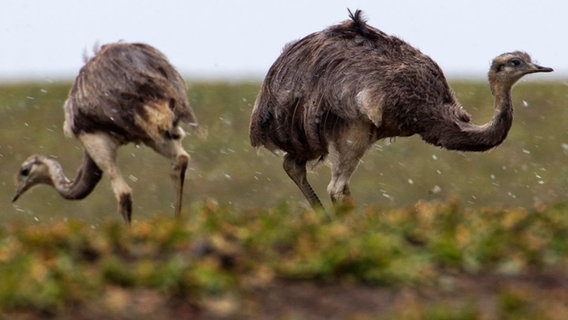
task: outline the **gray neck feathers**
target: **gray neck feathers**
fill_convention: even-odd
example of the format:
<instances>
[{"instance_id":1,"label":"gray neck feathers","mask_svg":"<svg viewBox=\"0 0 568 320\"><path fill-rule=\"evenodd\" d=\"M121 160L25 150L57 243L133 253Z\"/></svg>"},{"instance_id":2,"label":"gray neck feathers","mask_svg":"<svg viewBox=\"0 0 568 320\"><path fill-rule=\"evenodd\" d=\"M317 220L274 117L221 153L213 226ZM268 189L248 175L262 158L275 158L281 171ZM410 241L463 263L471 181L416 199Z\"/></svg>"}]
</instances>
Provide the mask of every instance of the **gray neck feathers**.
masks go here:
<instances>
[{"instance_id":1,"label":"gray neck feathers","mask_svg":"<svg viewBox=\"0 0 568 320\"><path fill-rule=\"evenodd\" d=\"M495 100L494 104L495 110L493 117L491 121L481 126L457 119L445 119L434 124L433 127L422 135L424 140L435 145L451 150L466 151L485 151L494 147L502 143L506 137L511 127L513 118L513 106L511 98L511 87L495 88Z\"/></svg>"},{"instance_id":2,"label":"gray neck feathers","mask_svg":"<svg viewBox=\"0 0 568 320\"><path fill-rule=\"evenodd\" d=\"M83 161L74 180L69 180L64 174L61 165L55 160L51 159L44 161L49 168L50 177L53 185L60 195L66 199L75 200L83 199L90 194L102 177L102 172L100 169L86 152L84 152Z\"/></svg>"}]
</instances>

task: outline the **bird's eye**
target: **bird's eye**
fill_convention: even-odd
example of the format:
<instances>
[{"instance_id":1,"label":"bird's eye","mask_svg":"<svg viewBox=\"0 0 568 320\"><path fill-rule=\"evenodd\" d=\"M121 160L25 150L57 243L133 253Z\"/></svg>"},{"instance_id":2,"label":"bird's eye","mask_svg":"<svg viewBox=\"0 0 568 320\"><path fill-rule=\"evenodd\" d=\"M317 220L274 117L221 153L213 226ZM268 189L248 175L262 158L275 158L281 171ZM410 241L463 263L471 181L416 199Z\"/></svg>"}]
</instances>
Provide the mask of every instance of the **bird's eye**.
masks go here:
<instances>
[{"instance_id":1,"label":"bird's eye","mask_svg":"<svg viewBox=\"0 0 568 320\"><path fill-rule=\"evenodd\" d=\"M521 65L522 62L518 59L514 59L510 61L510 65L515 66L515 67Z\"/></svg>"},{"instance_id":2,"label":"bird's eye","mask_svg":"<svg viewBox=\"0 0 568 320\"><path fill-rule=\"evenodd\" d=\"M29 168L22 168L20 171L20 175L23 176L28 176L30 172Z\"/></svg>"}]
</instances>

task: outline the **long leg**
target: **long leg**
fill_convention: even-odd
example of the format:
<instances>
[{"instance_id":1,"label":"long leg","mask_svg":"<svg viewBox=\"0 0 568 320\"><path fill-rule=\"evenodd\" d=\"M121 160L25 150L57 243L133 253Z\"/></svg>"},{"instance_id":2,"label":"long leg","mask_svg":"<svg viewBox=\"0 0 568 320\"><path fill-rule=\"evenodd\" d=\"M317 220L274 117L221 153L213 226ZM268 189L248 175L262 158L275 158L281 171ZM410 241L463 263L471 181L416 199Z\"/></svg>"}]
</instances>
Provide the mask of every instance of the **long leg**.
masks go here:
<instances>
[{"instance_id":1,"label":"long leg","mask_svg":"<svg viewBox=\"0 0 568 320\"><path fill-rule=\"evenodd\" d=\"M360 157L342 153L338 153L335 155L330 156L331 168L331 179L327 189L329 195L333 203L336 204L340 201L351 201L349 185L350 178L357 167Z\"/></svg>"},{"instance_id":2,"label":"long leg","mask_svg":"<svg viewBox=\"0 0 568 320\"><path fill-rule=\"evenodd\" d=\"M284 157L283 167L287 174L292 179L302 192L313 208L323 208L323 206L317 195L309 183L307 179L306 166L306 161L295 158L290 154L286 154L285 159Z\"/></svg>"},{"instance_id":3,"label":"long leg","mask_svg":"<svg viewBox=\"0 0 568 320\"><path fill-rule=\"evenodd\" d=\"M349 186L349 182L352 175L356 169L360 160L372 142L369 138L369 131L368 126L354 126L349 129L342 138L337 141L330 143L328 159L331 167L331 179L327 189L329 196L334 204L340 201L351 201L351 196Z\"/></svg>"},{"instance_id":4,"label":"long leg","mask_svg":"<svg viewBox=\"0 0 568 320\"><path fill-rule=\"evenodd\" d=\"M98 133L88 134L84 133L79 135L78 138L92 159L103 172L108 175L111 182L112 188L119 205L119 210L126 223L130 225L132 212L132 203L131 190L121 174L116 162L117 149L121 144L106 133Z\"/></svg>"},{"instance_id":5,"label":"long leg","mask_svg":"<svg viewBox=\"0 0 568 320\"><path fill-rule=\"evenodd\" d=\"M185 135L182 129L178 127L174 127L170 133L169 137L159 142L154 141L146 143L155 150L155 151L172 160L172 167L171 176L175 189L176 195L174 208L175 208L175 217L181 217L181 213L182 205L185 175L190 158L190 156L184 149L181 142Z\"/></svg>"},{"instance_id":6,"label":"long leg","mask_svg":"<svg viewBox=\"0 0 568 320\"><path fill-rule=\"evenodd\" d=\"M175 216L179 218L181 215L182 204L184 183L185 178L185 174L188 164L190 157L184 150L180 150L184 152L182 152L177 155L174 161L173 168L171 176L174 183L175 188L176 192L175 209Z\"/></svg>"}]
</instances>

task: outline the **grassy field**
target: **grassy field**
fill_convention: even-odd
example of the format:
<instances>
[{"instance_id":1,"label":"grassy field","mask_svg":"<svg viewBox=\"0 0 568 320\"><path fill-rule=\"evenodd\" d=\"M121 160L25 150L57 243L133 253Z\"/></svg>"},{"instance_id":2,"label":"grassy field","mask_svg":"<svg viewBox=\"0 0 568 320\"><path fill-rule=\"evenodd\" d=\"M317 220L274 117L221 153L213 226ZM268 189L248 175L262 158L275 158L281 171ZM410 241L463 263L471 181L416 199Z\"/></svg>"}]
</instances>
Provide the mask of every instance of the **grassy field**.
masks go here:
<instances>
[{"instance_id":1,"label":"grassy field","mask_svg":"<svg viewBox=\"0 0 568 320\"><path fill-rule=\"evenodd\" d=\"M352 180L351 189L358 204L364 206L371 204L386 207L406 206L425 199L433 200L456 196L468 206L475 207L494 206L531 208L535 205L563 202L568 188L568 166L564 165L568 155L568 136L564 129L568 119L567 103L568 87L565 82L522 83L514 88L515 120L508 139L496 149L483 153L468 153L450 152L425 144L419 137L403 138L378 142L366 156ZM247 133L248 121L259 83L190 83L190 99L202 125L209 132L206 140L189 135L184 143L192 157L188 177L186 208L210 197L239 209L258 207L272 207L282 202L299 207L306 207L306 202L281 168L281 157L264 150L256 151L249 146ZM28 155L36 153L54 155L61 161L68 176L73 177L83 154L79 142L64 137L62 131L63 114L62 107L70 84L42 84L0 85L0 160L3 168L0 174L0 197L1 221L51 221L74 217L94 223L117 213L109 182L105 178L88 198L79 202L63 201L51 188L39 187L26 194L13 207L9 200L14 190L13 180L20 164ZM134 219L142 219L156 215L172 214L173 188L169 179L169 162L144 146L129 145L120 150L119 162L134 191ZM460 100L478 123L485 123L492 116L492 98L485 83L452 83ZM329 179L329 169L319 165L309 176L321 198L329 205L325 190Z\"/></svg>"},{"instance_id":2,"label":"grassy field","mask_svg":"<svg viewBox=\"0 0 568 320\"><path fill-rule=\"evenodd\" d=\"M248 121L259 83L189 83L190 101L208 135L205 140L190 134L183 143L191 155L183 221L171 220L173 195L168 162L145 147L130 145L120 150L119 163L134 192L134 228L124 230L107 178L103 179L92 194L83 201L64 201L51 188L40 186L22 196L14 206L10 201L14 188L14 176L21 162L32 153L55 155L72 178L82 157L79 143L62 135L63 105L70 83L9 84L0 86L0 213L0 311L24 319L47 316L90 319L100 317L155 319L159 313L174 315L192 313L208 318L349 319L373 319L378 315L387 319L564 319L568 314L568 241L568 211L565 196L568 186L568 138L564 124L568 122L568 83L560 82L523 82L514 88L515 122L507 140L500 147L485 153L454 153L425 144L417 137L378 142L366 156L352 179L351 189L357 206L341 209L327 221L321 214L304 209L308 204L281 168L281 156L249 147L247 133ZM485 83L453 82L455 93L477 123L484 123L492 116L492 98ZM315 167L308 177L329 208L325 189L330 175L326 166Z\"/></svg>"}]
</instances>

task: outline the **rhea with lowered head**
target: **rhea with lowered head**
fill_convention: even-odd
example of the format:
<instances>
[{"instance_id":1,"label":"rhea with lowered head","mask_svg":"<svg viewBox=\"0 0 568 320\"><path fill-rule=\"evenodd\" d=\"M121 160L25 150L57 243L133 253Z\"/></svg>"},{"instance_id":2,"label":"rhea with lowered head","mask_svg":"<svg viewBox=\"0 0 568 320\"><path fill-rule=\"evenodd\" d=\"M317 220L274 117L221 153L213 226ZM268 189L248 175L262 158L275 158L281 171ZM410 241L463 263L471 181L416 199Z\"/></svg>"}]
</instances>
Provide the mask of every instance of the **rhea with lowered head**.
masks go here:
<instances>
[{"instance_id":1,"label":"rhea with lowered head","mask_svg":"<svg viewBox=\"0 0 568 320\"><path fill-rule=\"evenodd\" d=\"M527 53L517 51L501 54L493 60L488 75L490 88L494 96L494 115L489 123L482 125L472 124L469 115L457 101L440 68L432 59L407 43L368 25L358 9L354 14L349 11L350 19L287 45L267 73L252 112L250 126L250 140L253 147L263 146L271 150L283 150L285 154L283 167L313 207L321 207L322 203L307 180L306 163L326 158L331 168L331 180L327 189L333 203L350 196L349 181L363 155L377 140L389 137L419 135L428 143L451 150L470 151L485 151L502 143L512 125L513 113L511 88L525 74L554 71L535 64Z\"/></svg>"},{"instance_id":2,"label":"rhea with lowered head","mask_svg":"<svg viewBox=\"0 0 568 320\"><path fill-rule=\"evenodd\" d=\"M119 43L103 45L82 68L74 82L64 106L65 115L64 130L67 135L77 138L84 148L82 163L73 181L65 177L61 166L54 158L41 155L33 155L23 162L17 177L18 185L13 201L17 200L25 191L38 184L52 185L64 198L73 200L82 199L90 194L102 177L103 173L108 175L122 216L127 223L131 222L132 206L131 189L122 176L116 162L118 147L128 143L143 143L173 162L171 176L175 186L175 215L179 217L181 213L184 179L190 156L183 148L181 142L185 134L180 126L181 122L197 126L197 119L188 101L185 82L181 76L160 51L146 44L138 43Z\"/></svg>"}]
</instances>

